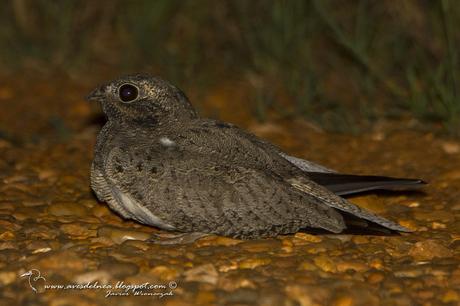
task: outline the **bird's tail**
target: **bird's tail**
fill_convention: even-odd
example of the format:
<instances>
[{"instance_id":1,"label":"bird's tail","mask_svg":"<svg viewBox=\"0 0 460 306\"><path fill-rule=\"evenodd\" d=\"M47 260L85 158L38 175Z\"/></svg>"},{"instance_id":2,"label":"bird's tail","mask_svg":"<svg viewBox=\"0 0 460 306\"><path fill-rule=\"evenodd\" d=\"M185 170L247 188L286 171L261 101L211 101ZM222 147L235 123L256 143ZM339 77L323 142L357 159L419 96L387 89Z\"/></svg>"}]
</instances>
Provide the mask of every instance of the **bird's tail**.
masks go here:
<instances>
[{"instance_id":1,"label":"bird's tail","mask_svg":"<svg viewBox=\"0 0 460 306\"><path fill-rule=\"evenodd\" d=\"M405 188L412 188L421 186L427 183L420 179L402 178L398 178L382 176L355 175L321 172L308 172L308 177L316 183L325 187L336 194L341 196L354 194L372 190L381 190Z\"/></svg>"}]
</instances>

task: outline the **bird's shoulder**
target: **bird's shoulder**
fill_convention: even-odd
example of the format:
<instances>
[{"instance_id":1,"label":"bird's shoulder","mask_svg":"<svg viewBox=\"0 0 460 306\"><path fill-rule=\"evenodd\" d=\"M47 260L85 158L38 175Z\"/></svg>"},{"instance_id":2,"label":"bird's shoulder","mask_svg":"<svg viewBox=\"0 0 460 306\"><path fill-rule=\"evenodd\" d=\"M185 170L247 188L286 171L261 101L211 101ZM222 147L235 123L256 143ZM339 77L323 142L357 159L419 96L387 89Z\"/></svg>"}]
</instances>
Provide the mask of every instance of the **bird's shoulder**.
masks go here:
<instances>
[{"instance_id":1,"label":"bird's shoulder","mask_svg":"<svg viewBox=\"0 0 460 306\"><path fill-rule=\"evenodd\" d=\"M194 145L210 147L217 147L221 149L242 149L247 151L255 150L261 150L273 153L278 153L282 151L279 148L269 142L264 140L234 124L213 119L197 119L188 123L171 135L171 138L177 139L177 142L191 145L193 147Z\"/></svg>"}]
</instances>

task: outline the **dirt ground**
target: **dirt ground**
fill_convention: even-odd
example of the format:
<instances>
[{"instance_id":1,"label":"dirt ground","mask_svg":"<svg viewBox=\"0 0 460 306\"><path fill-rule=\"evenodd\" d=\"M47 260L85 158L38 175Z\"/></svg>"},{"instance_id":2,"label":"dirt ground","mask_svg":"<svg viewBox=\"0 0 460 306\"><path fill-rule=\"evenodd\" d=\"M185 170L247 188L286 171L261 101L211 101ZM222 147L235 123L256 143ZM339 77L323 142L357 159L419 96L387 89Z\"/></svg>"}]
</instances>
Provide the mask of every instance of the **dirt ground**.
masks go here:
<instances>
[{"instance_id":1,"label":"dirt ground","mask_svg":"<svg viewBox=\"0 0 460 306\"><path fill-rule=\"evenodd\" d=\"M0 84L0 296L2 305L134 305L141 303L175 305L455 305L460 304L460 142L432 132L418 132L410 130L411 122L376 124L375 128L359 136L331 134L300 120L288 122L276 121L262 124L245 120L251 116L242 114L245 104L225 106L236 100L232 97L218 99L214 93L205 99L204 107L212 98L220 101L208 113L218 112L220 118L240 125L278 145L290 154L309 159L343 172L422 178L430 183L418 192L382 192L351 198L353 202L412 229L413 233L389 236L352 235L348 234L315 235L303 233L262 240L244 241L212 236L188 245L156 245L146 241L157 229L124 220L97 201L89 187L89 171L96 135L103 122L96 107L82 99L92 86L68 84L60 86L48 81L33 82L5 81Z\"/></svg>"}]
</instances>

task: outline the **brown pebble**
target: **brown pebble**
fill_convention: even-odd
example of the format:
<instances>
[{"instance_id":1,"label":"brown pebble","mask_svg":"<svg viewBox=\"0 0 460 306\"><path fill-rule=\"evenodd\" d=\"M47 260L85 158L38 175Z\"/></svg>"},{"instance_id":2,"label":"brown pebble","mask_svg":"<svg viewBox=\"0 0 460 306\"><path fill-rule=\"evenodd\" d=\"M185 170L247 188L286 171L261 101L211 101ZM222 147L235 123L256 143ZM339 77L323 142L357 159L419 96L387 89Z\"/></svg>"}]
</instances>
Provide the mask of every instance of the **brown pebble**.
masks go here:
<instances>
[{"instance_id":1,"label":"brown pebble","mask_svg":"<svg viewBox=\"0 0 460 306\"><path fill-rule=\"evenodd\" d=\"M239 244L238 246L242 249L249 252L254 253L260 253L267 252L279 249L281 247L281 243L279 240L271 239L266 239L268 240L263 240L245 241Z\"/></svg>"},{"instance_id":2,"label":"brown pebble","mask_svg":"<svg viewBox=\"0 0 460 306\"><path fill-rule=\"evenodd\" d=\"M373 258L369 263L369 265L370 267L378 270L382 270L383 268L383 263L381 259L377 258Z\"/></svg>"},{"instance_id":3,"label":"brown pebble","mask_svg":"<svg viewBox=\"0 0 460 306\"><path fill-rule=\"evenodd\" d=\"M240 288L247 288L256 289L257 287L255 283L251 280L247 278L241 277L238 276L234 274L235 275L222 277L219 280L218 284L219 288L220 288L226 291L230 291L231 292Z\"/></svg>"},{"instance_id":4,"label":"brown pebble","mask_svg":"<svg viewBox=\"0 0 460 306\"><path fill-rule=\"evenodd\" d=\"M0 242L0 251L2 250L6 250L10 249L12 250L17 249L17 243L16 243L12 241L7 241L5 242Z\"/></svg>"},{"instance_id":5,"label":"brown pebble","mask_svg":"<svg viewBox=\"0 0 460 306\"><path fill-rule=\"evenodd\" d=\"M420 277L418 276L424 275L424 270L420 267L421 268L414 267L416 268L409 268L396 271L393 272L396 277L404 277L411 278Z\"/></svg>"},{"instance_id":6,"label":"brown pebble","mask_svg":"<svg viewBox=\"0 0 460 306\"><path fill-rule=\"evenodd\" d=\"M61 251L57 251L51 252L36 262L36 266L41 268L45 271L48 270L67 271L68 274L70 270L71 271L82 271L88 269L95 269L96 267L95 263L93 260L83 257L79 254L74 251L70 250L63 250Z\"/></svg>"},{"instance_id":7,"label":"brown pebble","mask_svg":"<svg viewBox=\"0 0 460 306\"><path fill-rule=\"evenodd\" d=\"M369 283L374 284L380 283L380 282L384 280L385 277L384 276L382 273L374 272L369 275L367 279Z\"/></svg>"},{"instance_id":8,"label":"brown pebble","mask_svg":"<svg viewBox=\"0 0 460 306\"><path fill-rule=\"evenodd\" d=\"M210 305L214 304L217 298L215 294L211 291L199 291L196 297L195 301L197 305Z\"/></svg>"},{"instance_id":9,"label":"brown pebble","mask_svg":"<svg viewBox=\"0 0 460 306\"><path fill-rule=\"evenodd\" d=\"M304 306L309 306L324 305L328 299L330 295L327 289L317 286L307 286L300 284L290 284L284 287L288 297L296 301L299 305Z\"/></svg>"},{"instance_id":10,"label":"brown pebble","mask_svg":"<svg viewBox=\"0 0 460 306\"><path fill-rule=\"evenodd\" d=\"M348 261L343 261L345 262L341 262L337 263L337 271L341 272L345 272L349 270L351 270L359 272L363 272L369 270L369 268L366 264L358 262Z\"/></svg>"},{"instance_id":11,"label":"brown pebble","mask_svg":"<svg viewBox=\"0 0 460 306\"><path fill-rule=\"evenodd\" d=\"M37 225L33 224L35 225L26 225L23 230L23 231L27 236L30 239L44 239L49 240L54 239L60 234L59 230L43 225Z\"/></svg>"},{"instance_id":12,"label":"brown pebble","mask_svg":"<svg viewBox=\"0 0 460 306\"><path fill-rule=\"evenodd\" d=\"M12 231L6 231L0 234L0 240L6 241L9 240L14 240L16 236L15 235Z\"/></svg>"},{"instance_id":13,"label":"brown pebble","mask_svg":"<svg viewBox=\"0 0 460 306\"><path fill-rule=\"evenodd\" d=\"M204 264L191 269L184 272L185 280L188 281L192 281L208 283L214 285L217 283L219 274L213 264Z\"/></svg>"},{"instance_id":14,"label":"brown pebble","mask_svg":"<svg viewBox=\"0 0 460 306\"><path fill-rule=\"evenodd\" d=\"M18 275L14 272L8 271L3 271L1 272L0 273L0 284L3 284L1 285L6 286L12 283L18 279Z\"/></svg>"},{"instance_id":15,"label":"brown pebble","mask_svg":"<svg viewBox=\"0 0 460 306\"><path fill-rule=\"evenodd\" d=\"M438 178L448 182L451 181L459 180L460 178L460 170L456 169L452 170L443 174Z\"/></svg>"},{"instance_id":16,"label":"brown pebble","mask_svg":"<svg viewBox=\"0 0 460 306\"><path fill-rule=\"evenodd\" d=\"M150 249L152 245L152 243L145 242L140 240L125 240L127 241L123 242L124 245L134 247L139 249L143 251L146 251Z\"/></svg>"},{"instance_id":17,"label":"brown pebble","mask_svg":"<svg viewBox=\"0 0 460 306\"><path fill-rule=\"evenodd\" d=\"M301 263L300 264L298 267L299 270L314 271L318 269L316 265L315 266L312 262L306 261L305 261Z\"/></svg>"},{"instance_id":18,"label":"brown pebble","mask_svg":"<svg viewBox=\"0 0 460 306\"><path fill-rule=\"evenodd\" d=\"M453 256L453 252L447 248L440 244L434 240L426 240L415 243L413 247L409 250L409 255L414 257L417 260L430 260L436 257L449 257Z\"/></svg>"},{"instance_id":19,"label":"brown pebble","mask_svg":"<svg viewBox=\"0 0 460 306\"><path fill-rule=\"evenodd\" d=\"M220 245L223 246L231 246L236 245L244 241L221 236L207 236L196 241L195 244L197 247L214 246Z\"/></svg>"},{"instance_id":20,"label":"brown pebble","mask_svg":"<svg viewBox=\"0 0 460 306\"><path fill-rule=\"evenodd\" d=\"M101 205L97 202L97 201L93 199L89 200L90 199L84 199L86 200L82 200L78 201L78 204L83 206L91 210L93 207Z\"/></svg>"},{"instance_id":21,"label":"brown pebble","mask_svg":"<svg viewBox=\"0 0 460 306\"><path fill-rule=\"evenodd\" d=\"M364 244L369 243L369 239L368 238L364 236L359 235L357 236L352 237L352 241L356 244Z\"/></svg>"},{"instance_id":22,"label":"brown pebble","mask_svg":"<svg viewBox=\"0 0 460 306\"><path fill-rule=\"evenodd\" d=\"M352 202L358 206L369 210L375 213L383 213L387 211L388 207L389 206L384 203L382 198L375 195L365 195L361 196L353 197Z\"/></svg>"},{"instance_id":23,"label":"brown pebble","mask_svg":"<svg viewBox=\"0 0 460 306\"><path fill-rule=\"evenodd\" d=\"M445 223L449 223L453 221L455 217L455 215L448 211L444 210L439 210L435 211L414 211L414 218L418 220L426 222L427 221L433 221Z\"/></svg>"},{"instance_id":24,"label":"brown pebble","mask_svg":"<svg viewBox=\"0 0 460 306\"><path fill-rule=\"evenodd\" d=\"M91 249L105 248L105 247L114 245L114 241L111 238L107 237L98 237L94 238L91 238L90 241L91 241L90 248Z\"/></svg>"},{"instance_id":25,"label":"brown pebble","mask_svg":"<svg viewBox=\"0 0 460 306\"><path fill-rule=\"evenodd\" d=\"M459 302L460 300L460 296L459 292L458 292L454 290L449 290L443 295L442 300L444 303L448 303Z\"/></svg>"},{"instance_id":26,"label":"brown pebble","mask_svg":"<svg viewBox=\"0 0 460 306\"><path fill-rule=\"evenodd\" d=\"M12 145L11 143L3 139L0 139L0 149L10 148ZM0 94L0 100L1 98L1 92Z\"/></svg>"},{"instance_id":27,"label":"brown pebble","mask_svg":"<svg viewBox=\"0 0 460 306\"><path fill-rule=\"evenodd\" d=\"M227 272L229 271L238 269L238 263L236 262L229 262L231 263L224 264L219 266L218 269L219 272Z\"/></svg>"},{"instance_id":28,"label":"brown pebble","mask_svg":"<svg viewBox=\"0 0 460 306\"><path fill-rule=\"evenodd\" d=\"M57 174L54 170L46 169L42 169L37 172L39 180L43 181L44 180L49 180L53 181L57 180Z\"/></svg>"},{"instance_id":29,"label":"brown pebble","mask_svg":"<svg viewBox=\"0 0 460 306\"><path fill-rule=\"evenodd\" d=\"M317 243L322 241L322 237L320 236L313 235L305 233L303 233L299 232L294 235L295 240L296 239L298 239L304 241L313 243Z\"/></svg>"},{"instance_id":30,"label":"brown pebble","mask_svg":"<svg viewBox=\"0 0 460 306\"><path fill-rule=\"evenodd\" d=\"M314 258L314 261L315 265L321 269L326 272L335 272L337 271L337 267L335 263L331 258L324 256L326 255L321 255L319 256Z\"/></svg>"},{"instance_id":31,"label":"brown pebble","mask_svg":"<svg viewBox=\"0 0 460 306\"><path fill-rule=\"evenodd\" d=\"M22 200L22 205L26 207L34 207L46 205L46 203L44 201L40 200L24 200L23 202Z\"/></svg>"},{"instance_id":32,"label":"brown pebble","mask_svg":"<svg viewBox=\"0 0 460 306\"><path fill-rule=\"evenodd\" d=\"M39 248L32 251L32 254L44 253L48 252L52 250L50 247L46 247L42 248Z\"/></svg>"},{"instance_id":33,"label":"brown pebble","mask_svg":"<svg viewBox=\"0 0 460 306\"><path fill-rule=\"evenodd\" d=\"M103 226L97 230L97 237L105 237L109 238L116 243L120 244L127 240L140 240L144 241L150 238L151 236L150 234L143 232L123 229L110 226Z\"/></svg>"},{"instance_id":34,"label":"brown pebble","mask_svg":"<svg viewBox=\"0 0 460 306\"><path fill-rule=\"evenodd\" d=\"M176 269L171 267L165 266L156 266L150 270L150 272L161 280L164 281L169 281L174 280L178 278L180 272Z\"/></svg>"},{"instance_id":35,"label":"brown pebble","mask_svg":"<svg viewBox=\"0 0 460 306\"><path fill-rule=\"evenodd\" d=\"M9 212L13 210L16 206L17 205L14 205L10 202L0 202L0 210L5 211L5 214L9 214Z\"/></svg>"},{"instance_id":36,"label":"brown pebble","mask_svg":"<svg viewBox=\"0 0 460 306\"><path fill-rule=\"evenodd\" d=\"M136 264L124 261L121 261L113 259L108 259L106 260L102 260L101 264L98 267L99 270L107 271L114 279L122 279L128 276L131 276L136 274L139 272L139 268Z\"/></svg>"},{"instance_id":37,"label":"brown pebble","mask_svg":"<svg viewBox=\"0 0 460 306\"><path fill-rule=\"evenodd\" d=\"M93 215L100 218L101 217L113 214L113 212L105 205L99 204L101 205L95 205L91 210Z\"/></svg>"},{"instance_id":38,"label":"brown pebble","mask_svg":"<svg viewBox=\"0 0 460 306\"><path fill-rule=\"evenodd\" d=\"M444 152L448 154L455 154L460 152L460 146L458 143L454 142L449 142L445 141L447 142L443 142L441 146Z\"/></svg>"},{"instance_id":39,"label":"brown pebble","mask_svg":"<svg viewBox=\"0 0 460 306\"><path fill-rule=\"evenodd\" d=\"M95 237L96 235L96 231L88 228L90 227L86 224L78 222L73 223L65 224L64 224L60 226L60 230L66 234L70 236L72 236L79 239L85 239L89 237Z\"/></svg>"},{"instance_id":40,"label":"brown pebble","mask_svg":"<svg viewBox=\"0 0 460 306\"><path fill-rule=\"evenodd\" d=\"M247 258L249 259L245 259L239 262L239 268L242 269L253 269L259 266L261 266L269 264L271 261L271 259L269 258Z\"/></svg>"},{"instance_id":41,"label":"brown pebble","mask_svg":"<svg viewBox=\"0 0 460 306\"><path fill-rule=\"evenodd\" d=\"M446 224L438 222L432 222L431 227L434 229L445 229L447 227Z\"/></svg>"},{"instance_id":42,"label":"brown pebble","mask_svg":"<svg viewBox=\"0 0 460 306\"><path fill-rule=\"evenodd\" d=\"M281 249L284 252L288 254L293 252L294 250L292 242L290 243L292 244L285 244L283 240L283 245Z\"/></svg>"},{"instance_id":43,"label":"brown pebble","mask_svg":"<svg viewBox=\"0 0 460 306\"><path fill-rule=\"evenodd\" d=\"M399 220L399 224L409 229L410 230L415 231L419 231L420 229L417 225L415 221L413 220Z\"/></svg>"},{"instance_id":44,"label":"brown pebble","mask_svg":"<svg viewBox=\"0 0 460 306\"><path fill-rule=\"evenodd\" d=\"M18 174L20 175L14 175L4 178L3 181L9 187L19 187L19 189L22 189L21 184L17 184L15 183L25 182L29 180L29 177L22 175Z\"/></svg>"},{"instance_id":45,"label":"brown pebble","mask_svg":"<svg viewBox=\"0 0 460 306\"><path fill-rule=\"evenodd\" d=\"M417 293L418 297L420 297L422 299L429 299L433 298L435 293L433 291L427 290L422 290Z\"/></svg>"},{"instance_id":46,"label":"brown pebble","mask_svg":"<svg viewBox=\"0 0 460 306\"><path fill-rule=\"evenodd\" d=\"M20 221L24 221L30 218L31 218L31 216L22 212L18 211L16 211L12 213L12 215L16 220Z\"/></svg>"},{"instance_id":47,"label":"brown pebble","mask_svg":"<svg viewBox=\"0 0 460 306\"><path fill-rule=\"evenodd\" d=\"M55 203L49 206L48 211L51 215L58 216L73 216L82 217L87 215L87 209L83 206L79 204L71 202L62 202L60 203Z\"/></svg>"},{"instance_id":48,"label":"brown pebble","mask_svg":"<svg viewBox=\"0 0 460 306\"><path fill-rule=\"evenodd\" d=\"M337 306L350 306L354 304L353 298L349 296L341 296L333 301L332 305Z\"/></svg>"},{"instance_id":49,"label":"brown pebble","mask_svg":"<svg viewBox=\"0 0 460 306\"><path fill-rule=\"evenodd\" d=\"M108 284L112 276L111 275L108 271L104 270L95 270L97 271L92 271L83 273L77 275L73 278L76 283L81 284L85 284L85 283L98 281L104 284Z\"/></svg>"},{"instance_id":50,"label":"brown pebble","mask_svg":"<svg viewBox=\"0 0 460 306\"><path fill-rule=\"evenodd\" d=\"M9 230L17 231L17 230L21 228L22 227L18 224L8 221L4 220L0 220L0 227L5 228Z\"/></svg>"},{"instance_id":51,"label":"brown pebble","mask_svg":"<svg viewBox=\"0 0 460 306\"><path fill-rule=\"evenodd\" d=\"M43 240L35 240L28 242L26 246L27 249L32 251L32 253L42 253L47 252L51 250L50 246L48 242Z\"/></svg>"}]
</instances>

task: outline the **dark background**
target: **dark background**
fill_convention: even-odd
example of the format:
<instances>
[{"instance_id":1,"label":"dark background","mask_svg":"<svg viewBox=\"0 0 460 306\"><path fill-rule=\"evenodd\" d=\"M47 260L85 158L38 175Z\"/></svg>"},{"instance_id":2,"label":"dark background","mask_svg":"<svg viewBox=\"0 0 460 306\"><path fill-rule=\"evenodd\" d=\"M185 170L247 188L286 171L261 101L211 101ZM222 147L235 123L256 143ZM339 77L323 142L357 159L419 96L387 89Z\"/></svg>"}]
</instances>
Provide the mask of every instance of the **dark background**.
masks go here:
<instances>
[{"instance_id":1,"label":"dark background","mask_svg":"<svg viewBox=\"0 0 460 306\"><path fill-rule=\"evenodd\" d=\"M329 1L312 0L298 1L218 1L206 0L184 1L165 0L105 1L73 0L52 1L46 0L12 0L2 2L0 13L0 57L3 85L0 89L0 104L30 94L29 103L16 103L17 112L24 113L41 97L42 112L47 113L49 125L65 129L62 118L73 114L63 114L59 107L66 101L78 100L97 84L125 73L149 72L169 80L187 92L193 103L207 115L240 122L252 117L258 120L302 118L322 129L348 133L360 133L382 122L396 122L412 128L459 136L460 100L458 48L460 41L460 2L450 0L431 1L415 0L393 1L345 0ZM0 128L0 135L12 134L5 126L6 118ZM54 100L57 94L60 101L57 105L45 100ZM85 115L85 107L74 104ZM16 115L8 111L8 117Z\"/></svg>"}]
</instances>

